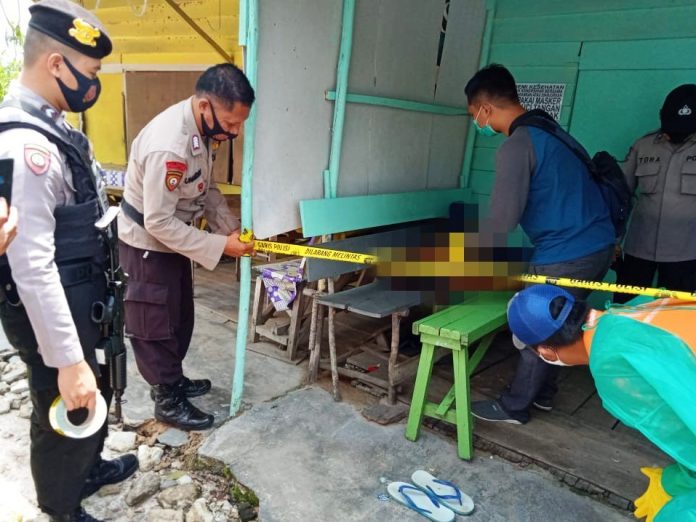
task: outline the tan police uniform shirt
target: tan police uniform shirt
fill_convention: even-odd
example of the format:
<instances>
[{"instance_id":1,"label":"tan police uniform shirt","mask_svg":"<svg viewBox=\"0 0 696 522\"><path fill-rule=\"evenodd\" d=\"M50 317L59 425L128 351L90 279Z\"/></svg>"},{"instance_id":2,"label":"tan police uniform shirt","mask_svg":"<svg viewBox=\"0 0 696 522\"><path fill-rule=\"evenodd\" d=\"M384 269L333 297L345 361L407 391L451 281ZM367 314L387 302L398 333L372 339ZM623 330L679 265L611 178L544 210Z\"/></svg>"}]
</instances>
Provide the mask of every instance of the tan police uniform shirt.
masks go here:
<instances>
[{"instance_id":1,"label":"tan police uniform shirt","mask_svg":"<svg viewBox=\"0 0 696 522\"><path fill-rule=\"evenodd\" d=\"M229 209L224 198L212 179L213 156L212 143L200 135L194 119L191 97L170 107L153 119L138 135L132 143L125 183L124 199L144 216L144 229L122 212L119 217L119 238L127 244L137 248L162 252L175 252L190 258L210 270L214 269L222 256L228 235L239 227L239 221ZM201 230L194 225L200 217L205 217L213 233Z\"/></svg>"},{"instance_id":2,"label":"tan police uniform shirt","mask_svg":"<svg viewBox=\"0 0 696 522\"><path fill-rule=\"evenodd\" d=\"M670 143L662 133L654 132L639 139L633 144L623 165L623 170L630 188L637 191L638 198L633 210L624 245L624 251L630 255L643 259L660 262L678 262L696 259L696 133L680 144Z\"/></svg>"},{"instance_id":3,"label":"tan police uniform shirt","mask_svg":"<svg viewBox=\"0 0 696 522\"><path fill-rule=\"evenodd\" d=\"M17 208L19 219L16 237L9 247L7 253L17 290L32 325L43 361L46 366L59 368L75 364L85 359L55 261L55 222L54 212L56 208L75 204L72 174L63 155L42 133L28 129L12 129L2 133L0 140L0 158L10 158L14 160L12 195L12 205ZM34 92L18 83L13 83L6 97L27 103L50 117L58 127L68 127L63 114ZM0 121L23 121L47 129L47 124L17 108L7 107L0 110Z\"/></svg>"}]
</instances>

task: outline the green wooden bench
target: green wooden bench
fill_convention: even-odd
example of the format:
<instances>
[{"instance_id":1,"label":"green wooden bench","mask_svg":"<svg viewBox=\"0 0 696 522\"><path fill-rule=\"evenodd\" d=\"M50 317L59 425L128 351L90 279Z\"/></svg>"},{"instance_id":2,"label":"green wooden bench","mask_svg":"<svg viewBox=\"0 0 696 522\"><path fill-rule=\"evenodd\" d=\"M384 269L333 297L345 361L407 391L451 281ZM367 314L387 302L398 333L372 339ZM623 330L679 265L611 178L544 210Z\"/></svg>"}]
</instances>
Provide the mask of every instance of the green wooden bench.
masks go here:
<instances>
[{"instance_id":1,"label":"green wooden bench","mask_svg":"<svg viewBox=\"0 0 696 522\"><path fill-rule=\"evenodd\" d=\"M472 434L473 427L470 409L470 392L469 379L490 346L495 335L507 323L506 310L512 292L493 292L476 295L460 304L449 307L414 323L413 333L420 336L422 348L406 431L406 439L413 441L417 440L424 415L455 424L457 429L458 456L463 459L470 459L473 451ZM439 358L443 349L452 351L454 374L454 384L440 404L428 402L427 397L434 362ZM473 354L469 355L469 350L478 341L478 345Z\"/></svg>"}]
</instances>

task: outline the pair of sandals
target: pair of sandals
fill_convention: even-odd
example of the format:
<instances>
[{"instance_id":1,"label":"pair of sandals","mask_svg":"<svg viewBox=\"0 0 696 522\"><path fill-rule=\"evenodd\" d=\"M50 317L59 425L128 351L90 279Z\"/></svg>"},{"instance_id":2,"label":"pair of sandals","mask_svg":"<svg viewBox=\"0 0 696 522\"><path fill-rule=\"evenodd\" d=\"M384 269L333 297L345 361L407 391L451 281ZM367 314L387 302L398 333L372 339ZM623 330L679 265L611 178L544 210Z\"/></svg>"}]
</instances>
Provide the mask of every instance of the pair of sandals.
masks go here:
<instances>
[{"instance_id":1,"label":"pair of sandals","mask_svg":"<svg viewBox=\"0 0 696 522\"><path fill-rule=\"evenodd\" d=\"M418 470L413 473L412 480L413 484L402 482L392 482L388 484L387 491L393 499L434 522L453 522L456 514L463 515L470 515L474 509L473 500L454 484L448 481L438 479L426 471Z\"/></svg>"}]
</instances>

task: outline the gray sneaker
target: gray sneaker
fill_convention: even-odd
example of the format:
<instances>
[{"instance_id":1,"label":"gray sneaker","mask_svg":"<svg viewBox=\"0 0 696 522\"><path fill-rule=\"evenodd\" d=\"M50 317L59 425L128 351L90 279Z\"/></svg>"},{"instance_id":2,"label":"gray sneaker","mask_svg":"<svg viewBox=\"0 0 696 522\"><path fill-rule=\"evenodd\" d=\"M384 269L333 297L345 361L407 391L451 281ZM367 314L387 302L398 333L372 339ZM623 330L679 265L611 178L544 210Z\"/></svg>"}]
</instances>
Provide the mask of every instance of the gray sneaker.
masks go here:
<instances>
[{"instance_id":1,"label":"gray sneaker","mask_svg":"<svg viewBox=\"0 0 696 522\"><path fill-rule=\"evenodd\" d=\"M482 420L494 422L503 422L520 425L524 423L508 414L503 408L497 400L486 400L484 401L476 401L471 403L471 411L474 417Z\"/></svg>"}]
</instances>

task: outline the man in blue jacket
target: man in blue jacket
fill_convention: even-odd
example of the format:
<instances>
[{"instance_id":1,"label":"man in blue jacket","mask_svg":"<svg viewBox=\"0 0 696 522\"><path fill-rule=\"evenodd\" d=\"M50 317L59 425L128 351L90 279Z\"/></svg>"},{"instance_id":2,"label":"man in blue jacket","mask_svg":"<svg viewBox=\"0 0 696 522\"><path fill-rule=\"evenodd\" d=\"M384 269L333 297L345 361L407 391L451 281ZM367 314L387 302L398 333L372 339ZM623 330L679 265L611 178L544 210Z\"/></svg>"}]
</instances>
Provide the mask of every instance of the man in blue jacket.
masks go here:
<instances>
[{"instance_id":1,"label":"man in blue jacket","mask_svg":"<svg viewBox=\"0 0 696 522\"><path fill-rule=\"evenodd\" d=\"M491 197L489 223L494 233L508 233L520 225L534 247L528 273L533 274L602 281L612 260L615 243L615 230L599 188L583 162L557 137L533 125L533 119L546 118L556 125L551 116L540 110L527 111L520 103L514 78L504 66L493 64L478 71L466 85L469 112L479 133L485 136L494 136L501 133L508 137L497 150L495 180ZM556 382L559 368L545 363L528 348L522 350L515 377L504 394L497 400L473 402L472 409L474 416L483 420L523 424L529 420L531 406L548 411L552 409L552 400L557 390ZM582 299L590 292L573 288L573 295ZM513 338L520 349L525 346Z\"/></svg>"}]
</instances>

